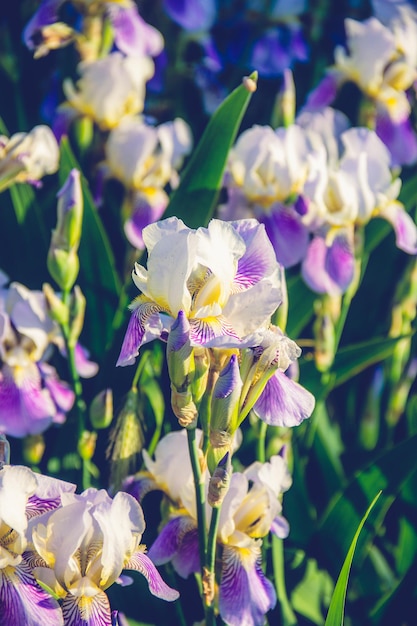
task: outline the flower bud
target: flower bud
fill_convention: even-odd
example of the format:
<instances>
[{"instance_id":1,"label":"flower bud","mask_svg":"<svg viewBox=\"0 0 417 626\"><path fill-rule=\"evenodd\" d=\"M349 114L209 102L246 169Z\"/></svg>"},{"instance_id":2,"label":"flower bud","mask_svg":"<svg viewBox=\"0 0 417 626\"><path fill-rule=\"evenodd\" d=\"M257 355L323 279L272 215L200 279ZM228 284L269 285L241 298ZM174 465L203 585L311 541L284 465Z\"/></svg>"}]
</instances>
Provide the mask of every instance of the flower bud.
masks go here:
<instances>
[{"instance_id":1,"label":"flower bud","mask_svg":"<svg viewBox=\"0 0 417 626\"><path fill-rule=\"evenodd\" d=\"M74 287L70 308L70 331L68 339L68 344L71 346L75 346L83 328L84 322L86 304L86 300L78 285Z\"/></svg>"},{"instance_id":2,"label":"flower bud","mask_svg":"<svg viewBox=\"0 0 417 626\"><path fill-rule=\"evenodd\" d=\"M221 372L214 387L211 408L211 429L214 431L227 431L233 433L236 428L237 415L240 396L242 388L242 381L240 376L238 359L236 354L233 354L229 361Z\"/></svg>"},{"instance_id":3,"label":"flower bud","mask_svg":"<svg viewBox=\"0 0 417 626\"><path fill-rule=\"evenodd\" d=\"M43 294L44 294L48 309L48 311L52 319L62 326L68 324L69 320L69 311L68 307L60 298L55 292L50 284L44 283L42 287Z\"/></svg>"},{"instance_id":4,"label":"flower bud","mask_svg":"<svg viewBox=\"0 0 417 626\"><path fill-rule=\"evenodd\" d=\"M80 172L76 169L72 169L69 174L63 186L57 194L58 199L57 212L57 224L56 228L53 232L52 241L53 245L61 249L69 250L73 249L78 250L81 237L83 214L83 199L80 178Z\"/></svg>"},{"instance_id":5,"label":"flower bud","mask_svg":"<svg viewBox=\"0 0 417 626\"><path fill-rule=\"evenodd\" d=\"M30 435L26 437L23 442L23 454L25 461L28 465L38 465L42 459L45 449L45 442L42 434L36 435Z\"/></svg>"},{"instance_id":6,"label":"flower bud","mask_svg":"<svg viewBox=\"0 0 417 626\"><path fill-rule=\"evenodd\" d=\"M81 457L84 461L88 461L92 459L95 451L97 437L97 433L84 430L82 433L80 438L78 442L78 451Z\"/></svg>"},{"instance_id":7,"label":"flower bud","mask_svg":"<svg viewBox=\"0 0 417 626\"><path fill-rule=\"evenodd\" d=\"M90 407L89 415L92 426L96 429L102 429L106 428L111 424L113 417L113 395L111 389L104 389L93 398Z\"/></svg>"},{"instance_id":8,"label":"flower bud","mask_svg":"<svg viewBox=\"0 0 417 626\"><path fill-rule=\"evenodd\" d=\"M49 273L63 291L70 291L77 278L79 270L79 261L78 256L75 250L67 251L53 247L52 242L47 257L47 265Z\"/></svg>"},{"instance_id":9,"label":"flower bud","mask_svg":"<svg viewBox=\"0 0 417 626\"><path fill-rule=\"evenodd\" d=\"M230 454L228 451L221 460L213 473L209 482L208 493L208 504L214 508L219 508L221 505L228 490L231 476L231 465Z\"/></svg>"},{"instance_id":10,"label":"flower bud","mask_svg":"<svg viewBox=\"0 0 417 626\"><path fill-rule=\"evenodd\" d=\"M190 325L188 320L183 311L179 311L177 319L174 322L170 330L167 343L167 351L166 349L168 370L172 386L179 392L183 392L187 391L194 377L194 351L190 344L189 334L190 332Z\"/></svg>"},{"instance_id":11,"label":"flower bud","mask_svg":"<svg viewBox=\"0 0 417 626\"><path fill-rule=\"evenodd\" d=\"M191 391L189 390L182 392L178 392L172 384L171 387L171 405L174 413L178 420L180 426L184 428L195 428L198 416L198 412L192 397Z\"/></svg>"}]
</instances>

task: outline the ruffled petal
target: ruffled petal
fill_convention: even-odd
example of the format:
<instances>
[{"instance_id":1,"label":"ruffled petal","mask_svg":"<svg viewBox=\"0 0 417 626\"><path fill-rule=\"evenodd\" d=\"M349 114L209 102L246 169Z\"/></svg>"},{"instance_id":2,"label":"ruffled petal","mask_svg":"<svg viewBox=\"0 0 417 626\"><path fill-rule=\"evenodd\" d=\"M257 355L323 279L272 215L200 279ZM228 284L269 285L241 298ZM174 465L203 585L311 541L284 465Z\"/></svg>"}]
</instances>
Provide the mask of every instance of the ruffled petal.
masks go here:
<instances>
[{"instance_id":1,"label":"ruffled petal","mask_svg":"<svg viewBox=\"0 0 417 626\"><path fill-rule=\"evenodd\" d=\"M260 560L258 556L259 548L255 548L253 554L243 556L247 549L241 553L239 549L227 546L223 550L223 563L219 597L219 609L222 619L230 626L263 626L266 613L276 605L276 595L272 583L266 579L260 566Z\"/></svg>"},{"instance_id":2,"label":"ruffled petal","mask_svg":"<svg viewBox=\"0 0 417 626\"><path fill-rule=\"evenodd\" d=\"M298 425L312 414L315 404L314 396L298 383L288 378L284 372L277 370L267 383L260 397L255 404L254 409L255 414L263 421L269 425L278 426L293 427Z\"/></svg>"},{"instance_id":3,"label":"ruffled petal","mask_svg":"<svg viewBox=\"0 0 417 626\"><path fill-rule=\"evenodd\" d=\"M191 573L200 571L200 565L198 547L198 540L195 521L191 518L187 516L178 516L168 521L147 553L155 564L160 565L171 561L180 577L187 578Z\"/></svg>"},{"instance_id":4,"label":"ruffled petal","mask_svg":"<svg viewBox=\"0 0 417 626\"><path fill-rule=\"evenodd\" d=\"M113 26L115 43L118 49L128 56L156 56L161 53L164 43L161 33L155 28L144 21L138 13L136 5L124 7L113 3L107 5L107 11Z\"/></svg>"},{"instance_id":5,"label":"ruffled petal","mask_svg":"<svg viewBox=\"0 0 417 626\"><path fill-rule=\"evenodd\" d=\"M395 202L390 204L380 211L380 216L389 221L394 229L396 238L396 244L398 248L409 254L415 255L417 252L417 227L410 215L405 211L404 207L399 203Z\"/></svg>"},{"instance_id":6,"label":"ruffled petal","mask_svg":"<svg viewBox=\"0 0 417 626\"><path fill-rule=\"evenodd\" d=\"M274 252L267 235L264 226L259 224L256 220L248 219L230 222L242 238L246 245L246 251L239 260L237 270L233 284L243 288L248 288L258 282L263 278L270 275L276 268L277 264Z\"/></svg>"},{"instance_id":7,"label":"ruffled petal","mask_svg":"<svg viewBox=\"0 0 417 626\"><path fill-rule=\"evenodd\" d=\"M295 211L291 211L282 207L276 206L269 215L263 214L259 221L265 225L266 231L275 251L277 260L286 267L290 267L296 264L302 260L306 254L309 238L309 234L307 229L301 222Z\"/></svg>"},{"instance_id":8,"label":"ruffled petal","mask_svg":"<svg viewBox=\"0 0 417 626\"><path fill-rule=\"evenodd\" d=\"M101 591L92 597L83 595L79 597L69 594L66 595L62 604L62 610L65 626L112 626L110 606L107 595Z\"/></svg>"},{"instance_id":9,"label":"ruffled petal","mask_svg":"<svg viewBox=\"0 0 417 626\"><path fill-rule=\"evenodd\" d=\"M238 334L223 316L198 319L190 319L190 337L191 345L210 347L214 346L233 347L239 345L241 342Z\"/></svg>"},{"instance_id":10,"label":"ruffled petal","mask_svg":"<svg viewBox=\"0 0 417 626\"><path fill-rule=\"evenodd\" d=\"M145 576L148 583L150 592L159 598L169 601L173 601L178 599L179 595L178 591L170 587L164 582L151 559L147 555L140 551L137 551L124 566L124 569L130 569L138 571Z\"/></svg>"},{"instance_id":11,"label":"ruffled petal","mask_svg":"<svg viewBox=\"0 0 417 626\"><path fill-rule=\"evenodd\" d=\"M354 256L352 247L346 237L341 235L336 237L327 251L325 263L325 268L331 280L340 288L341 292L345 292L349 286L353 279L354 273Z\"/></svg>"},{"instance_id":12,"label":"ruffled petal","mask_svg":"<svg viewBox=\"0 0 417 626\"><path fill-rule=\"evenodd\" d=\"M23 437L29 434L37 434L43 432L51 423L57 413L55 405L48 391L40 388L40 378L36 375L26 377L22 387L17 387L11 376L4 376L0 376L0 431L15 437Z\"/></svg>"},{"instance_id":13,"label":"ruffled petal","mask_svg":"<svg viewBox=\"0 0 417 626\"><path fill-rule=\"evenodd\" d=\"M146 330L145 325L151 321L159 311L159 307L151 302L143 302L135 307L130 318L116 366L125 366L134 364L135 360L139 353L139 349L146 339ZM155 332L150 334L154 337L149 337L148 341L152 338L158 336L156 328L159 324L155 324ZM133 306L136 305L134 300Z\"/></svg>"},{"instance_id":14,"label":"ruffled petal","mask_svg":"<svg viewBox=\"0 0 417 626\"><path fill-rule=\"evenodd\" d=\"M337 295L341 293L340 287L331 279L325 267L326 263L327 249L325 240L321 237L315 237L310 243L306 256L302 264L302 276L307 285L314 291L318 293L327 293L330 295Z\"/></svg>"},{"instance_id":15,"label":"ruffled petal","mask_svg":"<svg viewBox=\"0 0 417 626\"><path fill-rule=\"evenodd\" d=\"M40 587L32 575L28 566L23 561L17 568L7 567L0 571L0 626L22 625L27 626L60 626L64 624L62 613L57 601L53 598Z\"/></svg>"}]
</instances>

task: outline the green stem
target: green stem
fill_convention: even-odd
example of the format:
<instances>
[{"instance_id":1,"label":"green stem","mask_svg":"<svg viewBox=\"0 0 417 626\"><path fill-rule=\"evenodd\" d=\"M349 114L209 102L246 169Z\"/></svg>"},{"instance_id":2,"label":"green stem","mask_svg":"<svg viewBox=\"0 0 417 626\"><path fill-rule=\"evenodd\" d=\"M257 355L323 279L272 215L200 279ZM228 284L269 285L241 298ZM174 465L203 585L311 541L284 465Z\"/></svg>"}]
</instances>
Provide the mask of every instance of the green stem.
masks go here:
<instances>
[{"instance_id":1,"label":"green stem","mask_svg":"<svg viewBox=\"0 0 417 626\"><path fill-rule=\"evenodd\" d=\"M207 580L210 581L210 587L214 595L215 575L215 566L217 538L217 534L220 516L221 506L212 508L212 514L208 536L207 547L207 558L206 562L207 572ZM216 622L213 603L212 599L210 598L206 608L206 626L215 626Z\"/></svg>"},{"instance_id":2,"label":"green stem","mask_svg":"<svg viewBox=\"0 0 417 626\"><path fill-rule=\"evenodd\" d=\"M283 542L277 537L272 534L272 559L277 596L279 605L281 609L282 621L282 626L292 626L297 624L297 619L293 611L289 600L287 594L285 583L284 556Z\"/></svg>"},{"instance_id":3,"label":"green stem","mask_svg":"<svg viewBox=\"0 0 417 626\"><path fill-rule=\"evenodd\" d=\"M199 549L201 572L203 576L203 570L206 559L206 535L205 512L204 506L205 502L205 495L204 484L199 461L199 454L196 437L196 428L191 429L187 429L187 434L188 446L194 479L196 500L197 518L198 527Z\"/></svg>"},{"instance_id":4,"label":"green stem","mask_svg":"<svg viewBox=\"0 0 417 626\"><path fill-rule=\"evenodd\" d=\"M264 463L266 459L265 448L267 428L267 424L261 420L259 426L259 431L257 443L257 459L262 463Z\"/></svg>"}]
</instances>

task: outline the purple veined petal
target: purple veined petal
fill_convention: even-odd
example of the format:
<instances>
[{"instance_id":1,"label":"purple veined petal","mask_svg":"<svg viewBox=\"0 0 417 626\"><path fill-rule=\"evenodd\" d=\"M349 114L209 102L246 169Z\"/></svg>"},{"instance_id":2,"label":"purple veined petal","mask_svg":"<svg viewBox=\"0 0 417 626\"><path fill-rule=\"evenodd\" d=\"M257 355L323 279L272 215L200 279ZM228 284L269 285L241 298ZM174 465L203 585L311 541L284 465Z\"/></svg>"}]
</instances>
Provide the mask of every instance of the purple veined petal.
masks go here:
<instances>
[{"instance_id":1,"label":"purple veined petal","mask_svg":"<svg viewBox=\"0 0 417 626\"><path fill-rule=\"evenodd\" d=\"M376 126L375 130L378 136L388 148L391 154L391 163L392 167L416 164L417 159L417 137L409 118L407 118L399 122L395 122L386 114L378 112L376 116Z\"/></svg>"},{"instance_id":2,"label":"purple veined petal","mask_svg":"<svg viewBox=\"0 0 417 626\"><path fill-rule=\"evenodd\" d=\"M196 523L193 519L188 516L177 516L168 521L149 550L148 555L151 560L157 565L161 565L171 561L179 575L186 579L191 573L200 571L200 565L198 545L198 537Z\"/></svg>"},{"instance_id":3,"label":"purple veined petal","mask_svg":"<svg viewBox=\"0 0 417 626\"><path fill-rule=\"evenodd\" d=\"M55 368L46 363L39 363L38 366L41 372L45 386L49 392L54 402L61 411L66 412L70 411L73 406L75 398L75 395L69 385L58 378Z\"/></svg>"},{"instance_id":4,"label":"purple veined petal","mask_svg":"<svg viewBox=\"0 0 417 626\"><path fill-rule=\"evenodd\" d=\"M43 0L38 9L27 24L23 32L22 38L24 43L30 50L34 50L36 46L35 42L37 33L43 28L52 24L58 21L58 10L65 0Z\"/></svg>"},{"instance_id":5,"label":"purple veined petal","mask_svg":"<svg viewBox=\"0 0 417 626\"><path fill-rule=\"evenodd\" d=\"M409 254L413 255L417 254L417 226L409 214L405 210L402 204L398 202L393 202L380 211L380 216L389 221L394 229L396 238L396 244L398 248Z\"/></svg>"},{"instance_id":6,"label":"purple veined petal","mask_svg":"<svg viewBox=\"0 0 417 626\"><path fill-rule=\"evenodd\" d=\"M337 235L332 244L327 250L325 262L325 268L331 280L340 288L341 292L345 292L349 286L353 279L355 266L354 255L352 247L346 236L342 235Z\"/></svg>"},{"instance_id":7,"label":"purple veined petal","mask_svg":"<svg viewBox=\"0 0 417 626\"><path fill-rule=\"evenodd\" d=\"M124 481L122 486L122 490L130 494L140 503L147 494L152 491L161 489L152 476L152 475L146 472L140 472L139 475L128 476Z\"/></svg>"},{"instance_id":8,"label":"purple veined petal","mask_svg":"<svg viewBox=\"0 0 417 626\"><path fill-rule=\"evenodd\" d=\"M269 275L276 269L277 265L275 254L263 225L252 219L246 219L231 222L232 225L242 238L246 245L246 250L242 257L238 260L238 265L234 283L240 287L247 288L258 282L264 277Z\"/></svg>"},{"instance_id":9,"label":"purple veined petal","mask_svg":"<svg viewBox=\"0 0 417 626\"><path fill-rule=\"evenodd\" d=\"M146 301L136 305L134 300L133 306L136 306L132 312L125 335L118 360L115 366L125 366L134 364L136 357L138 356L141 345L146 342L157 336L156 330L151 333L151 335L148 339L145 325L151 321L159 312L159 307L152 302Z\"/></svg>"},{"instance_id":10,"label":"purple veined petal","mask_svg":"<svg viewBox=\"0 0 417 626\"><path fill-rule=\"evenodd\" d=\"M266 613L276 605L276 595L273 585L263 574L259 561L254 554L250 560L242 556L239 549L229 546L224 546L222 560L223 564L219 594L219 611L222 618L229 626L264 626Z\"/></svg>"},{"instance_id":11,"label":"purple veined petal","mask_svg":"<svg viewBox=\"0 0 417 626\"><path fill-rule=\"evenodd\" d=\"M279 515L273 521L271 525L270 532L271 532L280 539L285 539L289 534L290 529L288 521L284 517Z\"/></svg>"},{"instance_id":12,"label":"purple veined petal","mask_svg":"<svg viewBox=\"0 0 417 626\"><path fill-rule=\"evenodd\" d=\"M326 75L314 89L310 93L307 98L307 100L303 110L314 111L320 110L330 105L336 97L338 89L340 85L340 79L336 73L331 72Z\"/></svg>"},{"instance_id":13,"label":"purple veined petal","mask_svg":"<svg viewBox=\"0 0 417 626\"><path fill-rule=\"evenodd\" d=\"M148 556L141 551L137 551L124 566L125 569L132 569L138 571L145 576L148 583L150 592L157 597L169 601L173 601L178 599L179 595L178 591L168 586L163 580L156 568L154 564Z\"/></svg>"},{"instance_id":14,"label":"purple veined petal","mask_svg":"<svg viewBox=\"0 0 417 626\"><path fill-rule=\"evenodd\" d=\"M15 437L23 437L29 434L37 434L43 432L51 424L57 411L54 403L48 391L40 387L40 378L31 372L25 379L21 387L17 387L11 376L4 375L4 369L3 374L0 378L0 431Z\"/></svg>"},{"instance_id":15,"label":"purple veined petal","mask_svg":"<svg viewBox=\"0 0 417 626\"><path fill-rule=\"evenodd\" d=\"M215 0L164 0L164 8L169 17L184 29L190 31L198 31L209 30L213 24L216 16L217 9Z\"/></svg>"},{"instance_id":16,"label":"purple veined petal","mask_svg":"<svg viewBox=\"0 0 417 626\"><path fill-rule=\"evenodd\" d=\"M32 574L28 565L23 561L17 568L8 567L0 570L0 626L22 625L27 626L60 626L64 624L62 612L57 601L39 586Z\"/></svg>"},{"instance_id":17,"label":"purple veined petal","mask_svg":"<svg viewBox=\"0 0 417 626\"><path fill-rule=\"evenodd\" d=\"M240 338L236 332L223 316L201 319L190 319L190 339L191 345L197 346L214 347L235 347L241 344Z\"/></svg>"},{"instance_id":18,"label":"purple veined petal","mask_svg":"<svg viewBox=\"0 0 417 626\"><path fill-rule=\"evenodd\" d=\"M327 293L330 295L339 295L341 291L337 284L330 278L325 266L326 262L327 248L325 240L321 237L317 236L310 243L305 257L303 262L301 271L303 279L310 289L318 293Z\"/></svg>"},{"instance_id":19,"label":"purple veined petal","mask_svg":"<svg viewBox=\"0 0 417 626\"><path fill-rule=\"evenodd\" d=\"M125 222L124 229L126 237L132 246L139 250L143 250L145 246L142 235L143 229L147 226L159 220L163 214L167 205L167 202L160 202L154 205L146 201L146 198L140 197L134 208L132 216Z\"/></svg>"},{"instance_id":20,"label":"purple veined petal","mask_svg":"<svg viewBox=\"0 0 417 626\"><path fill-rule=\"evenodd\" d=\"M312 394L298 383L290 379L284 372L277 370L273 376L269 379L260 397L255 404L253 409L256 415L263 421L269 425L277 426L292 427L299 425L302 421L311 416L315 405L315 399Z\"/></svg>"},{"instance_id":21,"label":"purple veined petal","mask_svg":"<svg viewBox=\"0 0 417 626\"><path fill-rule=\"evenodd\" d=\"M107 6L107 11L114 30L114 37L117 48L127 56L156 56L160 54L163 49L164 45L163 37L159 31L151 25L146 23L139 14L136 5L125 7L110 2Z\"/></svg>"},{"instance_id":22,"label":"purple veined petal","mask_svg":"<svg viewBox=\"0 0 417 626\"><path fill-rule=\"evenodd\" d=\"M213 391L213 399L224 399L231 395L236 388L236 387L242 386L237 355L233 354L226 365L220 373Z\"/></svg>"},{"instance_id":23,"label":"purple veined petal","mask_svg":"<svg viewBox=\"0 0 417 626\"><path fill-rule=\"evenodd\" d=\"M266 231L275 251L277 260L286 268L294 265L298 263L304 258L307 251L309 237L309 233L307 229L301 222L298 215L294 210L290 210L279 205L276 205L269 215L265 214L259 217L259 221L265 225Z\"/></svg>"},{"instance_id":24,"label":"purple veined petal","mask_svg":"<svg viewBox=\"0 0 417 626\"><path fill-rule=\"evenodd\" d=\"M85 596L77 597L71 594L67 594L64 599L62 605L62 610L65 626L112 626L110 606L107 595L103 591L99 591L95 596L89 597Z\"/></svg>"}]
</instances>

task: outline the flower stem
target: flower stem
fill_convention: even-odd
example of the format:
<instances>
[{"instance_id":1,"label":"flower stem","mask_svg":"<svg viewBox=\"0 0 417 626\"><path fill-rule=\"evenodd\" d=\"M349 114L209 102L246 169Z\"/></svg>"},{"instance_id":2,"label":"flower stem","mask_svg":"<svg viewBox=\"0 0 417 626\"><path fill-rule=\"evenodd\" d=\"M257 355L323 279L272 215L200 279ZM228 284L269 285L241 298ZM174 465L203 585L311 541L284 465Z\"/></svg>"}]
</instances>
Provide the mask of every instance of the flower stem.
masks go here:
<instances>
[{"instance_id":1,"label":"flower stem","mask_svg":"<svg viewBox=\"0 0 417 626\"><path fill-rule=\"evenodd\" d=\"M267 428L267 424L260 420L259 426L259 430L257 444L257 459L262 463L264 463L266 459L265 448Z\"/></svg>"},{"instance_id":2,"label":"flower stem","mask_svg":"<svg viewBox=\"0 0 417 626\"><path fill-rule=\"evenodd\" d=\"M194 479L196 500L197 518L198 527L199 551L202 574L203 576L203 570L206 559L206 536L205 513L204 507L205 501L205 493L199 458L199 453L196 438L196 428L187 429L187 434L188 446Z\"/></svg>"},{"instance_id":3,"label":"flower stem","mask_svg":"<svg viewBox=\"0 0 417 626\"><path fill-rule=\"evenodd\" d=\"M274 576L277 594L279 605L281 609L282 619L282 626L292 626L297 624L297 619L293 611L289 600L287 594L285 583L284 558L283 547L283 542L276 536L272 535L272 559L274 572Z\"/></svg>"}]
</instances>

